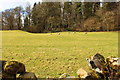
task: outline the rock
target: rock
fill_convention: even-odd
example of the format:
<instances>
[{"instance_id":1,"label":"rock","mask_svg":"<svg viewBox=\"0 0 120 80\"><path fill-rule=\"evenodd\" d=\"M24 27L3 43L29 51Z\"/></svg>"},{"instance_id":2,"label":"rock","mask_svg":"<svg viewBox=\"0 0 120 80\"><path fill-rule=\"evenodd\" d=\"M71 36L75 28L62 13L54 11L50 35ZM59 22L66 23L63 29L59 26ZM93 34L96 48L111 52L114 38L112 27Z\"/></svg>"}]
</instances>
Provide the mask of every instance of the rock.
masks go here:
<instances>
[{"instance_id":1,"label":"rock","mask_svg":"<svg viewBox=\"0 0 120 80\"><path fill-rule=\"evenodd\" d=\"M91 67L93 72L92 71L90 75L89 73L87 77L86 78L86 79L93 78L99 78L107 80L110 78L114 79L115 78L120 78L120 70L119 72L120 69L119 58L112 56L106 58L106 59L100 54L98 53L96 54L92 57L87 59L88 62Z\"/></svg>"},{"instance_id":2,"label":"rock","mask_svg":"<svg viewBox=\"0 0 120 80\"><path fill-rule=\"evenodd\" d=\"M91 59L87 58L86 59L87 61L89 66L93 69L96 69L97 67Z\"/></svg>"},{"instance_id":3,"label":"rock","mask_svg":"<svg viewBox=\"0 0 120 80\"><path fill-rule=\"evenodd\" d=\"M106 67L105 58L100 54L99 53L95 54L93 57L87 59L88 63L91 67L92 69L100 73L101 73L105 70L108 71Z\"/></svg>"},{"instance_id":4,"label":"rock","mask_svg":"<svg viewBox=\"0 0 120 80\"><path fill-rule=\"evenodd\" d=\"M20 74L26 73L25 72L25 65L16 61L10 61L6 62L6 63L4 67L4 70L6 73L11 75L19 73Z\"/></svg>"},{"instance_id":5,"label":"rock","mask_svg":"<svg viewBox=\"0 0 120 80\"><path fill-rule=\"evenodd\" d=\"M89 75L88 74L84 69L80 68L77 72L78 77L81 78L85 78Z\"/></svg>"},{"instance_id":6,"label":"rock","mask_svg":"<svg viewBox=\"0 0 120 80\"><path fill-rule=\"evenodd\" d=\"M24 74L26 71L25 65L23 63L19 63L19 67L20 66L17 72L19 74Z\"/></svg>"},{"instance_id":7,"label":"rock","mask_svg":"<svg viewBox=\"0 0 120 80\"><path fill-rule=\"evenodd\" d=\"M4 72L4 67L7 61L4 60L0 60L0 73Z\"/></svg>"},{"instance_id":8,"label":"rock","mask_svg":"<svg viewBox=\"0 0 120 80\"><path fill-rule=\"evenodd\" d=\"M119 61L119 59L115 57L111 56L106 58L106 62L109 64L115 65L119 65L118 59Z\"/></svg>"},{"instance_id":9,"label":"rock","mask_svg":"<svg viewBox=\"0 0 120 80\"><path fill-rule=\"evenodd\" d=\"M118 58L111 56L112 57L108 57L107 56L106 61L108 65L108 67L111 71L111 69L118 71L116 70L119 70L119 67L120 65L118 61Z\"/></svg>"},{"instance_id":10,"label":"rock","mask_svg":"<svg viewBox=\"0 0 120 80\"><path fill-rule=\"evenodd\" d=\"M98 53L93 56L93 60L96 59L98 59L102 61L103 62L105 62L105 58L100 54Z\"/></svg>"},{"instance_id":11,"label":"rock","mask_svg":"<svg viewBox=\"0 0 120 80\"><path fill-rule=\"evenodd\" d=\"M87 79L91 78L98 79L104 79L104 77L105 79L104 74L94 71L90 71L92 72L89 72L87 77L85 78Z\"/></svg>"},{"instance_id":12,"label":"rock","mask_svg":"<svg viewBox=\"0 0 120 80\"><path fill-rule=\"evenodd\" d=\"M35 74L31 72L27 72L18 76L18 79L23 80L37 80L37 78Z\"/></svg>"},{"instance_id":13,"label":"rock","mask_svg":"<svg viewBox=\"0 0 120 80\"><path fill-rule=\"evenodd\" d=\"M120 71L120 65L118 61L119 59L113 56L110 56L106 58L107 66L110 72L109 75L110 73L110 78L119 77L120 79L120 74L119 69Z\"/></svg>"},{"instance_id":14,"label":"rock","mask_svg":"<svg viewBox=\"0 0 120 80\"><path fill-rule=\"evenodd\" d=\"M2 78L4 80L15 80L15 75L11 75L3 72L4 73L0 74L0 78Z\"/></svg>"}]
</instances>

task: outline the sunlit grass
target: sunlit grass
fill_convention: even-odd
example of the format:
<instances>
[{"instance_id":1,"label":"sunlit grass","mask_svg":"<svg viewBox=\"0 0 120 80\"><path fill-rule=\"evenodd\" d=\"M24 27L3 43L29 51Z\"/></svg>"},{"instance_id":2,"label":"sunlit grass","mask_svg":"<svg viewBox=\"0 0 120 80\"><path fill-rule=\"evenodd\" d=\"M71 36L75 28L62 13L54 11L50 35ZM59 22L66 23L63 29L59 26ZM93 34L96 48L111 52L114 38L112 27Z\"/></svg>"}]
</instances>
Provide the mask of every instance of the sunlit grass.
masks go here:
<instances>
[{"instance_id":1,"label":"sunlit grass","mask_svg":"<svg viewBox=\"0 0 120 80\"><path fill-rule=\"evenodd\" d=\"M31 72L35 72L36 75L42 78L49 76L54 77L58 77L63 73L67 73L72 76L76 76L76 71L81 67L87 70L88 68L87 61L86 63L86 58L96 53L100 53L106 57L111 55L118 56L118 33L116 32L89 32L86 34L83 32L75 32L77 33L69 32L61 32L59 36L58 33L41 33L37 34L33 33L29 33L21 31L2 31L2 50L3 56L1 57L5 60L16 60L25 64L27 71Z\"/></svg>"}]
</instances>

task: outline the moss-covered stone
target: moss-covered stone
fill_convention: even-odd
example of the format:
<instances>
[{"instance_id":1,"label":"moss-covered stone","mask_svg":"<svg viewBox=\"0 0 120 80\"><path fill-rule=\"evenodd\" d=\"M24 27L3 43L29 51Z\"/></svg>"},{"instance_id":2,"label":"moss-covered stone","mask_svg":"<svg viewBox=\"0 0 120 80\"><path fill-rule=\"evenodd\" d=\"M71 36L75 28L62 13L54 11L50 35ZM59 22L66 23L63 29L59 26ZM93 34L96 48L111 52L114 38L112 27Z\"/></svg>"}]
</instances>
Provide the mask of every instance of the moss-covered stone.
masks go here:
<instances>
[{"instance_id":1,"label":"moss-covered stone","mask_svg":"<svg viewBox=\"0 0 120 80\"><path fill-rule=\"evenodd\" d=\"M6 63L4 67L4 71L8 74L15 74L20 73L21 74L25 72L25 68L24 64L20 63L16 61L10 61L6 62Z\"/></svg>"}]
</instances>

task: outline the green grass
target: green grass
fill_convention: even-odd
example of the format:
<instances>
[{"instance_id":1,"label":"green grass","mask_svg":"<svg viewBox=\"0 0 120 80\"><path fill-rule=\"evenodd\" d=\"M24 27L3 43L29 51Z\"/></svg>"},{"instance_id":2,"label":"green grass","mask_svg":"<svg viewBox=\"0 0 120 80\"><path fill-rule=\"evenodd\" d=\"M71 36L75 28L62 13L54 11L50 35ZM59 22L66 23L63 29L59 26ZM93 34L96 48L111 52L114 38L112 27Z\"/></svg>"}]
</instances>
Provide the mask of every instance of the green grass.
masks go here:
<instances>
[{"instance_id":1,"label":"green grass","mask_svg":"<svg viewBox=\"0 0 120 80\"><path fill-rule=\"evenodd\" d=\"M2 51L3 55L2 56L3 60L15 60L21 62L22 62L25 64L27 71L31 72L35 72L36 75L42 78L49 76L54 77L58 77L63 73L67 73L72 76L77 76L76 73L76 72L79 68L83 68L87 70L89 69L88 64L87 66L86 58L91 56L95 54L96 53L100 53L106 57L111 55L118 56L118 33L116 32L88 32L88 34L86 34L83 32L78 32L74 34L73 32L67 33L69 32L61 32L59 36L58 33L52 33L52 35L49 33L40 33L42 34L34 33L29 33L21 31L2 31Z\"/></svg>"}]
</instances>

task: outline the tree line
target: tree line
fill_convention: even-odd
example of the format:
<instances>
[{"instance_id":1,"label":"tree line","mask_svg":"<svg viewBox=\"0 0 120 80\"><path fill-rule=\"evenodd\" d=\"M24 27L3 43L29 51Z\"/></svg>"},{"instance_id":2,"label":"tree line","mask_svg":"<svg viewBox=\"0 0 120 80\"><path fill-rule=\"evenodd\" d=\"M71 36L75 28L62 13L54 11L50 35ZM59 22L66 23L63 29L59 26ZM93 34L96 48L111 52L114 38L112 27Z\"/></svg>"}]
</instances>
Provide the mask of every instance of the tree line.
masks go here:
<instances>
[{"instance_id":1,"label":"tree line","mask_svg":"<svg viewBox=\"0 0 120 80\"><path fill-rule=\"evenodd\" d=\"M33 7L29 4L27 5L25 9L24 10L21 6L15 7L17 8L8 9L2 12L1 20L2 24L2 30L23 30L25 31L38 33L45 32L50 32L69 31L112 31L119 30L120 28L120 2L106 2L102 3L98 2L44 2L40 3L34 3Z\"/></svg>"}]
</instances>

